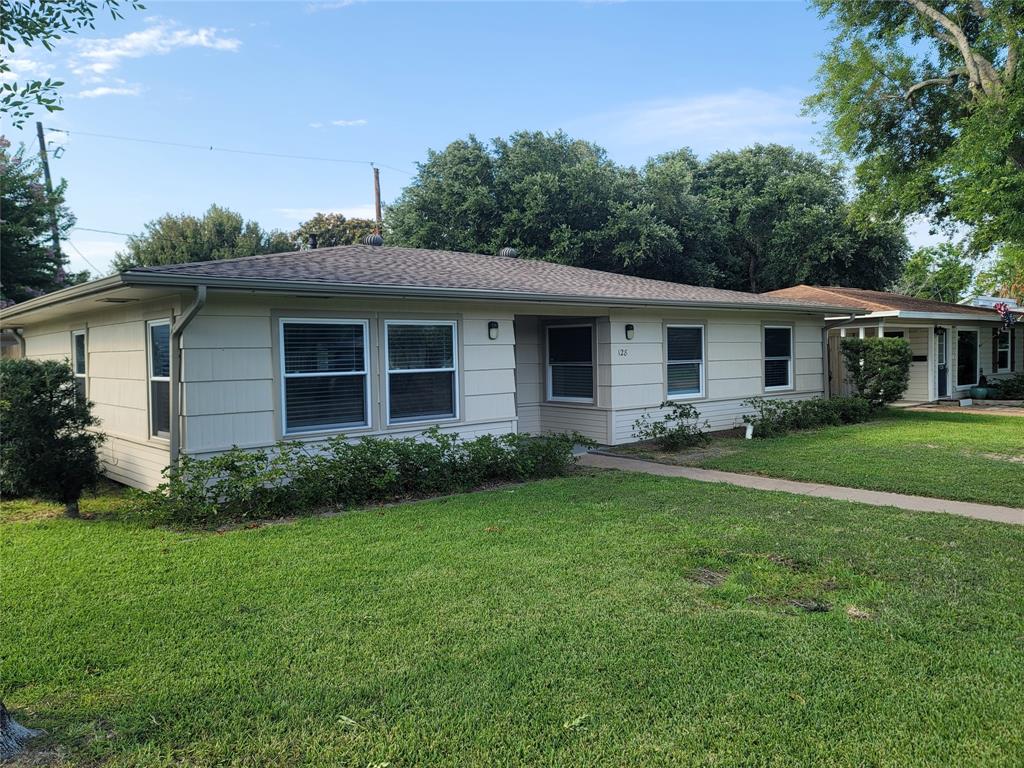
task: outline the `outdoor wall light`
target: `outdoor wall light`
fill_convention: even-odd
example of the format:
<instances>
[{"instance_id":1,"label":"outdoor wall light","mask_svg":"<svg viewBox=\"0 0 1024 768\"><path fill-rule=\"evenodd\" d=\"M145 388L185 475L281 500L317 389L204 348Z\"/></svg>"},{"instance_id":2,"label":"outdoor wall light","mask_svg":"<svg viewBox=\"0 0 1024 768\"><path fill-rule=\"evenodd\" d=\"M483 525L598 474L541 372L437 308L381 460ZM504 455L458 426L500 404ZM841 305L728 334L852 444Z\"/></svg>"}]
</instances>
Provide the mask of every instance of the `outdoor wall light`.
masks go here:
<instances>
[{"instance_id":1,"label":"outdoor wall light","mask_svg":"<svg viewBox=\"0 0 1024 768\"><path fill-rule=\"evenodd\" d=\"M497 321L488 321L488 336L490 340L497 340L499 333L499 325Z\"/></svg>"},{"instance_id":2,"label":"outdoor wall light","mask_svg":"<svg viewBox=\"0 0 1024 768\"><path fill-rule=\"evenodd\" d=\"M635 333L635 328L633 324L625 324L625 338L628 340L633 340Z\"/></svg>"}]
</instances>

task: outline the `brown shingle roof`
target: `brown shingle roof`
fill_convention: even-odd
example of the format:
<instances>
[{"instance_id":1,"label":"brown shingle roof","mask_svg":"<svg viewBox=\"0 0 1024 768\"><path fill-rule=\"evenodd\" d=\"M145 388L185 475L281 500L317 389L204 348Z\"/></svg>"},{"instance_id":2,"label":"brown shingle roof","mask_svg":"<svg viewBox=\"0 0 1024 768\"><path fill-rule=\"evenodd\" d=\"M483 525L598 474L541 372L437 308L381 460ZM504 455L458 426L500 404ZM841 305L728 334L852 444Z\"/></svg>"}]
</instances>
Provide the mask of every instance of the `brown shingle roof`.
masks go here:
<instances>
[{"instance_id":1,"label":"brown shingle roof","mask_svg":"<svg viewBox=\"0 0 1024 768\"><path fill-rule=\"evenodd\" d=\"M971 306L944 302L879 291L843 287L800 285L762 294L797 301L815 301L853 308L864 308L872 312L905 311L940 314L953 313L997 319L997 312L988 308Z\"/></svg>"},{"instance_id":2,"label":"brown shingle roof","mask_svg":"<svg viewBox=\"0 0 1024 768\"><path fill-rule=\"evenodd\" d=\"M142 276L151 274L231 280L265 281L271 289L275 282L298 282L336 286L377 286L401 288L431 288L506 293L513 297L519 295L667 302L745 305L760 307L812 306L835 307L836 303L746 293L653 280L536 260L446 251L383 246L353 245L225 260L131 269L127 274Z\"/></svg>"}]
</instances>

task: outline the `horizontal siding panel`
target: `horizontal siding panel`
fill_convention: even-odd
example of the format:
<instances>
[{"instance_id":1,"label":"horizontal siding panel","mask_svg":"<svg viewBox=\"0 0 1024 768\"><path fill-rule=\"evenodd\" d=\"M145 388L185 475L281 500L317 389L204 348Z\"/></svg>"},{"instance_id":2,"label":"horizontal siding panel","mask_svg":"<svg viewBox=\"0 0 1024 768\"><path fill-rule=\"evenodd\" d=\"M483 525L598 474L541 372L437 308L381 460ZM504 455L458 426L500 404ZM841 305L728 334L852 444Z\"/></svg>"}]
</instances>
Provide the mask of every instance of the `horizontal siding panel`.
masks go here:
<instances>
[{"instance_id":1,"label":"horizontal siding panel","mask_svg":"<svg viewBox=\"0 0 1024 768\"><path fill-rule=\"evenodd\" d=\"M112 351L108 352L92 352L89 356L89 376L110 379L123 379L141 381L147 380L148 374L146 355L143 351Z\"/></svg>"},{"instance_id":2,"label":"horizontal siding panel","mask_svg":"<svg viewBox=\"0 0 1024 768\"><path fill-rule=\"evenodd\" d=\"M551 404L543 404L540 408L541 432L546 433L565 433L578 432L600 443L608 443L608 411L603 410L562 406Z\"/></svg>"},{"instance_id":3,"label":"horizontal siding panel","mask_svg":"<svg viewBox=\"0 0 1024 768\"><path fill-rule=\"evenodd\" d=\"M462 363L464 370L486 370L506 368L513 368L515 364L515 358L514 347L511 343L507 344L499 344L495 343L487 345L465 345L463 349L463 359Z\"/></svg>"},{"instance_id":4,"label":"horizontal siding panel","mask_svg":"<svg viewBox=\"0 0 1024 768\"><path fill-rule=\"evenodd\" d=\"M464 411L463 418L467 421L478 421L486 419L501 418L511 419L515 417L515 399L512 393L505 394L468 396L464 400Z\"/></svg>"},{"instance_id":5,"label":"horizontal siding panel","mask_svg":"<svg viewBox=\"0 0 1024 768\"><path fill-rule=\"evenodd\" d=\"M514 342L515 335L512 325L512 320L511 316L501 317L496 316L463 316L462 333L464 344L478 344L482 345L495 344L507 345ZM498 337L495 341L489 338L488 324L492 321L498 322Z\"/></svg>"},{"instance_id":6,"label":"horizontal siding panel","mask_svg":"<svg viewBox=\"0 0 1024 768\"><path fill-rule=\"evenodd\" d=\"M713 398L741 398L754 396L762 394L762 383L761 376L756 377L725 379L708 381L708 397Z\"/></svg>"},{"instance_id":7,"label":"horizontal siding panel","mask_svg":"<svg viewBox=\"0 0 1024 768\"><path fill-rule=\"evenodd\" d=\"M274 414L270 411L232 414L216 414L185 417L186 443L189 453L211 450L225 450L234 445L250 446L257 445L271 445L275 443Z\"/></svg>"},{"instance_id":8,"label":"horizontal siding panel","mask_svg":"<svg viewBox=\"0 0 1024 768\"><path fill-rule=\"evenodd\" d=\"M70 331L53 332L33 335L26 333L25 337L26 357L36 359L63 359L70 356L71 348L71 340Z\"/></svg>"},{"instance_id":9,"label":"horizontal siding panel","mask_svg":"<svg viewBox=\"0 0 1024 768\"><path fill-rule=\"evenodd\" d=\"M818 325L798 324L795 327L795 339L797 343L813 343L817 345L820 351L822 340L822 326Z\"/></svg>"},{"instance_id":10,"label":"horizontal siding panel","mask_svg":"<svg viewBox=\"0 0 1024 768\"><path fill-rule=\"evenodd\" d=\"M644 364L659 363L663 361L664 344L660 342L650 343L638 343L634 341L630 343L625 342L599 347L599 355L598 360L600 364L617 366L621 364ZM619 356L618 352L620 348L627 350L627 355Z\"/></svg>"},{"instance_id":11,"label":"horizontal siding panel","mask_svg":"<svg viewBox=\"0 0 1024 768\"><path fill-rule=\"evenodd\" d=\"M156 487L162 480L162 470L169 465L169 450L159 445L144 445L134 442L120 440L115 437L109 437L101 447L100 452L104 475L116 481L133 487L150 490Z\"/></svg>"},{"instance_id":12,"label":"horizontal siding panel","mask_svg":"<svg viewBox=\"0 0 1024 768\"><path fill-rule=\"evenodd\" d=\"M140 410L146 410L148 406L148 390L146 382L141 380L99 378L91 375L88 382L88 397L96 404Z\"/></svg>"},{"instance_id":13,"label":"horizontal siding panel","mask_svg":"<svg viewBox=\"0 0 1024 768\"><path fill-rule=\"evenodd\" d=\"M463 392L467 395L510 394L514 393L516 387L515 372L513 368L476 371L472 370L464 372Z\"/></svg>"},{"instance_id":14,"label":"horizontal siding panel","mask_svg":"<svg viewBox=\"0 0 1024 768\"><path fill-rule=\"evenodd\" d=\"M183 364L182 374L185 381L232 381L273 378L274 372L274 361L269 349L255 348L257 349L185 349L182 354Z\"/></svg>"},{"instance_id":15,"label":"horizontal siding panel","mask_svg":"<svg viewBox=\"0 0 1024 768\"><path fill-rule=\"evenodd\" d=\"M708 342L707 349L708 362L717 361L750 360L757 361L761 360L761 345L759 341L747 342Z\"/></svg>"},{"instance_id":16,"label":"horizontal siding panel","mask_svg":"<svg viewBox=\"0 0 1024 768\"><path fill-rule=\"evenodd\" d=\"M269 348L271 344L271 323L267 317L236 316L217 316L202 314L194 319L185 330L181 344L183 348Z\"/></svg>"},{"instance_id":17,"label":"horizontal siding panel","mask_svg":"<svg viewBox=\"0 0 1024 768\"><path fill-rule=\"evenodd\" d=\"M90 353L105 352L125 352L136 351L141 352L146 349L145 324L141 322L129 322L106 325L90 325L88 329L88 345Z\"/></svg>"},{"instance_id":18,"label":"horizontal siding panel","mask_svg":"<svg viewBox=\"0 0 1024 768\"><path fill-rule=\"evenodd\" d=\"M707 376L709 381L728 380L739 378L760 378L762 369L762 362L759 358L754 360L744 360L712 361L707 364Z\"/></svg>"},{"instance_id":19,"label":"horizontal siding panel","mask_svg":"<svg viewBox=\"0 0 1024 768\"><path fill-rule=\"evenodd\" d=\"M723 342L728 343L756 343L760 348L761 336L761 323L728 323L718 320L708 324L707 331L708 344Z\"/></svg>"},{"instance_id":20,"label":"horizontal siding panel","mask_svg":"<svg viewBox=\"0 0 1024 768\"><path fill-rule=\"evenodd\" d=\"M612 367L612 383L613 387L655 384L662 385L664 378L664 365L660 362L655 363L633 363L616 365Z\"/></svg>"},{"instance_id":21,"label":"horizontal siding panel","mask_svg":"<svg viewBox=\"0 0 1024 768\"><path fill-rule=\"evenodd\" d=\"M823 359L820 355L815 357L796 358L796 374L822 373L823 365Z\"/></svg>"},{"instance_id":22,"label":"horizontal siding panel","mask_svg":"<svg viewBox=\"0 0 1024 768\"><path fill-rule=\"evenodd\" d=\"M796 342L796 358L816 358L821 359L823 355L823 348L820 339L813 342Z\"/></svg>"},{"instance_id":23,"label":"horizontal siding panel","mask_svg":"<svg viewBox=\"0 0 1024 768\"><path fill-rule=\"evenodd\" d=\"M150 436L148 413L145 408L141 409L132 408L121 405L110 405L103 403L94 403L93 413L100 421L99 428L107 435L118 435L138 440L146 440Z\"/></svg>"},{"instance_id":24,"label":"horizontal siding panel","mask_svg":"<svg viewBox=\"0 0 1024 768\"><path fill-rule=\"evenodd\" d=\"M268 411L274 410L273 381L269 380L243 380L228 382L190 382L183 386L183 413L192 416Z\"/></svg>"},{"instance_id":25,"label":"horizontal siding panel","mask_svg":"<svg viewBox=\"0 0 1024 768\"><path fill-rule=\"evenodd\" d=\"M800 391L823 389L823 377L821 373L816 374L797 374L795 378L796 389Z\"/></svg>"},{"instance_id":26,"label":"horizontal siding panel","mask_svg":"<svg viewBox=\"0 0 1024 768\"><path fill-rule=\"evenodd\" d=\"M659 382L654 384L636 385L625 387L611 387L610 406L615 408L632 407L638 407L650 404L657 404L663 402L665 393L663 384Z\"/></svg>"}]
</instances>

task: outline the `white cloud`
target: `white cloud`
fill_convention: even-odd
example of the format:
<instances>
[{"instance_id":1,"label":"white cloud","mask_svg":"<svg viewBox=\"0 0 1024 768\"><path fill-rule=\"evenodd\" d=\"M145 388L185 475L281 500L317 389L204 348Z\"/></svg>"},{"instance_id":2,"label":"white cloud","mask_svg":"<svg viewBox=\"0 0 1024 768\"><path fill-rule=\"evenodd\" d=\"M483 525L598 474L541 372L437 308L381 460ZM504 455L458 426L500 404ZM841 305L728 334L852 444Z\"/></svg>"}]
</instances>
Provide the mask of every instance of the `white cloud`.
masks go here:
<instances>
[{"instance_id":1,"label":"white cloud","mask_svg":"<svg viewBox=\"0 0 1024 768\"><path fill-rule=\"evenodd\" d=\"M9 68L8 72L0 73L0 82L14 82L25 78L40 79L46 78L52 73L53 69L51 62L46 62L32 58L27 50L20 52L16 49L16 53L5 60Z\"/></svg>"},{"instance_id":2,"label":"white cloud","mask_svg":"<svg viewBox=\"0 0 1024 768\"><path fill-rule=\"evenodd\" d=\"M309 124L309 127L314 129L318 129L322 128L324 124L321 122L313 122Z\"/></svg>"},{"instance_id":3,"label":"white cloud","mask_svg":"<svg viewBox=\"0 0 1024 768\"><path fill-rule=\"evenodd\" d=\"M353 127L366 125L369 122L365 119L359 118L361 119L340 119L331 121L332 125L340 127Z\"/></svg>"},{"instance_id":4,"label":"white cloud","mask_svg":"<svg viewBox=\"0 0 1024 768\"><path fill-rule=\"evenodd\" d=\"M275 212L287 220L299 223L307 220L319 213L340 213L347 218L356 218L373 219L375 215L375 207L371 204L342 207L319 207L297 208L275 208Z\"/></svg>"},{"instance_id":5,"label":"white cloud","mask_svg":"<svg viewBox=\"0 0 1024 768\"><path fill-rule=\"evenodd\" d=\"M95 38L78 41L77 52L71 58L72 71L79 76L103 76L114 70L125 60L157 55L165 55L177 50L187 48L200 48L226 52L237 52L241 46L241 41L235 38L223 36L217 28L205 27L194 30L179 28L175 23L156 19L151 21L149 28L114 38Z\"/></svg>"},{"instance_id":6,"label":"white cloud","mask_svg":"<svg viewBox=\"0 0 1024 768\"><path fill-rule=\"evenodd\" d=\"M346 8L361 2L363 0L325 0L318 2L311 2L306 5L306 13L312 13L323 11L336 10Z\"/></svg>"},{"instance_id":7,"label":"white cloud","mask_svg":"<svg viewBox=\"0 0 1024 768\"><path fill-rule=\"evenodd\" d=\"M802 94L792 89L769 91L745 88L727 92L641 103L574 122L574 132L594 134L608 143L649 146L652 152L687 146L702 154L724 149L735 149L755 143L777 142L808 145L814 132L812 120L800 114Z\"/></svg>"},{"instance_id":8,"label":"white cloud","mask_svg":"<svg viewBox=\"0 0 1024 768\"><path fill-rule=\"evenodd\" d=\"M135 96L141 93L141 86L136 85L118 87L106 86L101 86L94 88L80 91L76 94L78 98L83 98L87 99L113 95L124 96Z\"/></svg>"}]
</instances>

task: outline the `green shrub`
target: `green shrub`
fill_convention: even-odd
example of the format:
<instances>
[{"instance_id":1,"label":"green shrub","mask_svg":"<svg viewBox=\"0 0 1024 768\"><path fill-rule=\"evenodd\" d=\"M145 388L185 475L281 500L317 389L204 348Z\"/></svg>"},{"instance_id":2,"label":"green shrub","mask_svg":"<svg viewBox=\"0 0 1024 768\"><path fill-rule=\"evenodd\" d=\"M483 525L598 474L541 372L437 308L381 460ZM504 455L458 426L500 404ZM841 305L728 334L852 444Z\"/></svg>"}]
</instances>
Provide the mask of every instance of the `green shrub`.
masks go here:
<instances>
[{"instance_id":1,"label":"green shrub","mask_svg":"<svg viewBox=\"0 0 1024 768\"><path fill-rule=\"evenodd\" d=\"M634 422L633 427L634 436L642 440L653 440L662 450L673 451L684 448L707 444L710 439L702 427L710 427L707 421L699 422L700 414L692 404L668 401L662 404L662 408L669 408L669 412L660 419L655 419L647 412Z\"/></svg>"},{"instance_id":2,"label":"green shrub","mask_svg":"<svg viewBox=\"0 0 1024 768\"><path fill-rule=\"evenodd\" d=\"M1017 374L1015 376L991 382L996 390L995 397L998 399L1004 399L1011 400L1024 399L1024 374Z\"/></svg>"},{"instance_id":3,"label":"green shrub","mask_svg":"<svg viewBox=\"0 0 1024 768\"><path fill-rule=\"evenodd\" d=\"M327 507L345 507L470 490L490 482L513 481L555 476L565 473L574 461L573 446L591 442L578 434L535 437L526 434L488 435L466 441L432 427L419 438L392 439L369 436L353 443L339 436L318 447L296 442L281 442L272 450L246 451L236 448L205 460L182 455L177 466L165 470L165 482L154 491L133 493L132 512L147 522L183 525L205 525L310 512Z\"/></svg>"},{"instance_id":4,"label":"green shrub","mask_svg":"<svg viewBox=\"0 0 1024 768\"><path fill-rule=\"evenodd\" d=\"M871 418L875 411L867 400L858 396L788 401L779 399L755 398L744 401L744 405L751 407L756 413L742 417L745 423L753 425L755 437L764 438L779 436L795 430L864 422Z\"/></svg>"},{"instance_id":5,"label":"green shrub","mask_svg":"<svg viewBox=\"0 0 1024 768\"><path fill-rule=\"evenodd\" d=\"M842 340L841 347L847 371L858 394L876 407L897 401L906 390L909 382L912 353L909 343L903 338L846 338Z\"/></svg>"},{"instance_id":6,"label":"green shrub","mask_svg":"<svg viewBox=\"0 0 1024 768\"><path fill-rule=\"evenodd\" d=\"M84 489L95 487L100 475L100 464L97 450L103 440L102 435L89 429L99 423L91 413L91 403L77 396L74 376L69 366L63 362L23 359L0 360L0 492L5 496L35 495L65 504L67 516L77 517L79 499Z\"/></svg>"}]
</instances>

